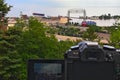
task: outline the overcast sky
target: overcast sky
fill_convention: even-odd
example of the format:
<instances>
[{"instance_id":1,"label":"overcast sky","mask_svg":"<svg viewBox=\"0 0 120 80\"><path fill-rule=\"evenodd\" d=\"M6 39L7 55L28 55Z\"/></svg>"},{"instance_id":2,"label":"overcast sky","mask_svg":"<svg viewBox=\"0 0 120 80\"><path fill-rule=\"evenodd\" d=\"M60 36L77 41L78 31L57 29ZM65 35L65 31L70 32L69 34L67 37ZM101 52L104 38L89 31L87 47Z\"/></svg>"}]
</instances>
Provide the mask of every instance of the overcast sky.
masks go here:
<instances>
[{"instance_id":1,"label":"overcast sky","mask_svg":"<svg viewBox=\"0 0 120 80\"><path fill-rule=\"evenodd\" d=\"M103 13L103 14L108 12L109 13L114 14L118 14L119 16L120 10L120 0L6 0L6 4L7 3L13 6L13 7L9 13L8 16L18 16L20 15L20 11L21 11L24 13L22 14L33 15L31 14L35 12L40 13L45 13L47 15L65 15L67 14L67 10L69 9L76 8L82 8L86 9L87 14L90 15L97 15L97 14L99 15Z\"/></svg>"}]
</instances>

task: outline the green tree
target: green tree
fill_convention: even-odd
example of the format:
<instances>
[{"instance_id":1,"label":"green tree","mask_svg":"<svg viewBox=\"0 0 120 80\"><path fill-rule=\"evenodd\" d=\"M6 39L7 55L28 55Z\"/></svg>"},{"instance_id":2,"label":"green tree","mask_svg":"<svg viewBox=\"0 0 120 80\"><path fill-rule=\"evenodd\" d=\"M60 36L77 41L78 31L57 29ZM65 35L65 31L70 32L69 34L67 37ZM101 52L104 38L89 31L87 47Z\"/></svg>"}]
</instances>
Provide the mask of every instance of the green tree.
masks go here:
<instances>
[{"instance_id":1,"label":"green tree","mask_svg":"<svg viewBox=\"0 0 120 80\"><path fill-rule=\"evenodd\" d=\"M84 40L87 40L92 41L97 38L97 35L95 33L95 28L91 26L91 27L88 28L86 32L84 32L82 37L83 37Z\"/></svg>"},{"instance_id":2,"label":"green tree","mask_svg":"<svg viewBox=\"0 0 120 80\"><path fill-rule=\"evenodd\" d=\"M54 35L46 33L48 31L44 24L39 22L39 21L33 18L32 17L29 21L29 25L27 30L23 31L23 32L19 45L20 43L19 47L19 51L21 54L22 56L22 53L24 57L23 58L24 62L25 61L31 58L58 58L60 57L56 54L59 53L59 49L61 44L58 41L55 37ZM26 58L25 56L26 54Z\"/></svg>"},{"instance_id":3,"label":"green tree","mask_svg":"<svg viewBox=\"0 0 120 80\"><path fill-rule=\"evenodd\" d=\"M116 46L114 47L120 48L120 27L119 27L115 29L111 32L110 40L111 42L111 45Z\"/></svg>"},{"instance_id":4,"label":"green tree","mask_svg":"<svg viewBox=\"0 0 120 80\"><path fill-rule=\"evenodd\" d=\"M67 28L63 27L59 27L58 30L58 34L63 35L69 36L80 37L81 33L80 35L80 29L78 28L71 27Z\"/></svg>"},{"instance_id":5,"label":"green tree","mask_svg":"<svg viewBox=\"0 0 120 80\"><path fill-rule=\"evenodd\" d=\"M7 25L7 18L4 18L5 16L10 10L12 6L9 5L9 7L7 3L5 3L5 0L0 0L0 29L5 29L5 27L2 27Z\"/></svg>"},{"instance_id":6,"label":"green tree","mask_svg":"<svg viewBox=\"0 0 120 80\"><path fill-rule=\"evenodd\" d=\"M20 55L18 53L17 48L16 50L17 43L20 38L20 31L18 29L14 28L12 28L5 32L1 31L0 36L0 78L1 78L0 80L13 80L20 79L21 63Z\"/></svg>"},{"instance_id":7,"label":"green tree","mask_svg":"<svg viewBox=\"0 0 120 80\"><path fill-rule=\"evenodd\" d=\"M56 59L65 57L63 56L66 50L70 48L71 45L72 47L73 43L74 42L66 41L62 41L58 42L58 40L54 37L56 36L46 33L48 31L44 24L33 18L30 18L29 23L29 25L26 30L23 31L22 34L19 44L18 48L17 46L19 52L21 56L22 62L22 69L21 80L26 80L27 73L26 69L27 71L27 65L26 65L28 60L31 59L41 59L39 58L46 59Z\"/></svg>"},{"instance_id":8,"label":"green tree","mask_svg":"<svg viewBox=\"0 0 120 80\"><path fill-rule=\"evenodd\" d=\"M51 58L53 59L58 58L64 58L64 52L70 48L70 46L74 45L74 42L68 41L58 41L55 37L54 35L46 33L48 31L44 24L33 18L30 18L29 23L27 25L20 22L17 23L14 28L10 28L9 30L4 32L2 30L0 33L0 80L2 79L5 80L18 80L16 79L22 80L26 80L27 78L27 61L30 59L35 59L44 58L42 59L48 58L46 59Z\"/></svg>"},{"instance_id":9,"label":"green tree","mask_svg":"<svg viewBox=\"0 0 120 80\"><path fill-rule=\"evenodd\" d=\"M12 6L11 6L6 3L5 4L5 0L0 0L0 21L1 19L1 18L5 16L10 10Z\"/></svg>"}]
</instances>

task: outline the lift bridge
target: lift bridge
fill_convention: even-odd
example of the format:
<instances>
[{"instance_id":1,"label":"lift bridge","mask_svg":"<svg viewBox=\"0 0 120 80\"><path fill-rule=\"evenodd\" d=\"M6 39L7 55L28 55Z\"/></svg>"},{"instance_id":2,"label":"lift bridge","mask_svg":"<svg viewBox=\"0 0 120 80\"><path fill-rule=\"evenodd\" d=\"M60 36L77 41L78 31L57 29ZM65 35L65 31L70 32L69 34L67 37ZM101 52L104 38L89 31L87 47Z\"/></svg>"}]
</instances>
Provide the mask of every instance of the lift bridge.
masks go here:
<instances>
[{"instance_id":1,"label":"lift bridge","mask_svg":"<svg viewBox=\"0 0 120 80\"><path fill-rule=\"evenodd\" d=\"M71 17L70 14L73 13L82 13L83 15L83 21L86 21L86 10L84 9L72 9L68 10L68 24L70 22L70 18L77 18L75 17ZM80 19L79 17L78 19Z\"/></svg>"}]
</instances>

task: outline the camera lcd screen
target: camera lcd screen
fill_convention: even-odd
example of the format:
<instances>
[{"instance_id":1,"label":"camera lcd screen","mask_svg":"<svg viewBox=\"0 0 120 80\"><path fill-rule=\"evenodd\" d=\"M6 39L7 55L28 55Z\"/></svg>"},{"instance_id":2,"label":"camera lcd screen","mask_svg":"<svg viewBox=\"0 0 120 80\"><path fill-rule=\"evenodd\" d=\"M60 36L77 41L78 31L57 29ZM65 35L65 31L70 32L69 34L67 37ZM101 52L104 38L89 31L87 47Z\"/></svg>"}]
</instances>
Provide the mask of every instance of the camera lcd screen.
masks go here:
<instances>
[{"instance_id":1,"label":"camera lcd screen","mask_svg":"<svg viewBox=\"0 0 120 80\"><path fill-rule=\"evenodd\" d=\"M63 66L64 68L63 64L63 61L61 60L30 60L28 64L28 80L64 80L64 73Z\"/></svg>"},{"instance_id":2,"label":"camera lcd screen","mask_svg":"<svg viewBox=\"0 0 120 80\"><path fill-rule=\"evenodd\" d=\"M34 66L34 72L38 74L48 74L46 75L54 74L52 75L57 74L61 74L62 70L61 71L62 65L63 64L50 63L35 63Z\"/></svg>"}]
</instances>

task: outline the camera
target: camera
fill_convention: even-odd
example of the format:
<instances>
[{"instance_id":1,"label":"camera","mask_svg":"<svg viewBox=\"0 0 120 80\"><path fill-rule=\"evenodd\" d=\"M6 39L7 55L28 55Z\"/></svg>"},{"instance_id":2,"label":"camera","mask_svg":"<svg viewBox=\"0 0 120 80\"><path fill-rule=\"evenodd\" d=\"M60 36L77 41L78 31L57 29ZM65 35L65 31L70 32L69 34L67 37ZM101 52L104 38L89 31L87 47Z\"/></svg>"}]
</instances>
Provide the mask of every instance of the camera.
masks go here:
<instances>
[{"instance_id":1,"label":"camera","mask_svg":"<svg viewBox=\"0 0 120 80\"><path fill-rule=\"evenodd\" d=\"M100 46L97 42L83 41L85 42L81 42L76 45L71 47L65 54L65 60L66 58L69 59L77 59L77 58L81 60L82 61L115 61L113 60L117 61L119 60L116 60L116 58L119 54L119 49L116 49L115 47L107 45Z\"/></svg>"},{"instance_id":2,"label":"camera","mask_svg":"<svg viewBox=\"0 0 120 80\"><path fill-rule=\"evenodd\" d=\"M28 62L28 80L120 80L120 49L116 49L115 47L107 45L100 46L97 42L85 41L83 41L74 46L71 46L69 50L68 49L64 55L64 59L59 59L61 60L55 59L30 59Z\"/></svg>"}]
</instances>

